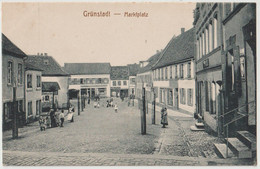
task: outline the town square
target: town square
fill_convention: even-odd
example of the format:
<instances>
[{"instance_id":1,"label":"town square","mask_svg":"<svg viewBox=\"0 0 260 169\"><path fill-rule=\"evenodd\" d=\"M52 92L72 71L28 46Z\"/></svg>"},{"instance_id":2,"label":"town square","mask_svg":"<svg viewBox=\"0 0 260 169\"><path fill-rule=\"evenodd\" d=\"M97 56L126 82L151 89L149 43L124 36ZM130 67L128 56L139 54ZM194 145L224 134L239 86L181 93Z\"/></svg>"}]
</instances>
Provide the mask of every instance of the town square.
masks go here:
<instances>
[{"instance_id":1,"label":"town square","mask_svg":"<svg viewBox=\"0 0 260 169\"><path fill-rule=\"evenodd\" d=\"M257 166L257 137L256 48L256 3L222 2L195 2L141 3L119 2L115 3L65 2L52 3L48 2L16 3L2 2L2 166L9 166Z\"/></svg>"}]
</instances>

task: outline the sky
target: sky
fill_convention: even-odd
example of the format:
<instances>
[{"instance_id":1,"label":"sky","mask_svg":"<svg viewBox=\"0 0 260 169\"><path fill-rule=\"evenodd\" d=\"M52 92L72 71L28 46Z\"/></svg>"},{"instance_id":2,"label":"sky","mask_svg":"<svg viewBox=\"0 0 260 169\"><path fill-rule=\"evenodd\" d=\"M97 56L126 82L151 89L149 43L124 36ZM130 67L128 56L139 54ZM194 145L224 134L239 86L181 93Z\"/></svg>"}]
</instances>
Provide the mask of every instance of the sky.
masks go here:
<instances>
[{"instance_id":1,"label":"sky","mask_svg":"<svg viewBox=\"0 0 260 169\"><path fill-rule=\"evenodd\" d=\"M69 2L46 2L38 3L34 2L6 3L2 3L2 32L17 46L28 55L35 55L38 53L48 53L48 55L53 56L61 66L66 63L110 62L112 66L132 64L141 61L146 60L153 55L159 50L163 49L174 35L178 36L181 32L181 28L185 28L185 30L192 28L193 16L193 11L196 4L191 2L171 2L165 3L159 2L145 3L117 2L103 3L79 2L75 3ZM110 17L84 17L84 11L105 12L110 11ZM124 17L124 12L146 12L149 17ZM122 15L114 15L114 13L119 13Z\"/></svg>"}]
</instances>

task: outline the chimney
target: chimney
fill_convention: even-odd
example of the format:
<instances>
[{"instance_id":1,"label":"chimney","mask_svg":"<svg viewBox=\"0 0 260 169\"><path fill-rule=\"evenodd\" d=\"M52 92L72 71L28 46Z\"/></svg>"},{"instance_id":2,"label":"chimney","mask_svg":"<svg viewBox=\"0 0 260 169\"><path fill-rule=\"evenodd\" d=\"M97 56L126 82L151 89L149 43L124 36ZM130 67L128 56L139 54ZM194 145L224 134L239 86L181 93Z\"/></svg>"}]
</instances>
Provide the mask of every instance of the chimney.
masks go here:
<instances>
[{"instance_id":1,"label":"chimney","mask_svg":"<svg viewBox=\"0 0 260 169\"><path fill-rule=\"evenodd\" d=\"M45 56L47 56L47 53L44 53Z\"/></svg>"},{"instance_id":2,"label":"chimney","mask_svg":"<svg viewBox=\"0 0 260 169\"><path fill-rule=\"evenodd\" d=\"M38 51L37 55L39 56L40 55Z\"/></svg>"},{"instance_id":3,"label":"chimney","mask_svg":"<svg viewBox=\"0 0 260 169\"><path fill-rule=\"evenodd\" d=\"M43 56L43 53L41 53L41 56Z\"/></svg>"},{"instance_id":4,"label":"chimney","mask_svg":"<svg viewBox=\"0 0 260 169\"><path fill-rule=\"evenodd\" d=\"M181 28L181 33L182 35L185 31L185 28Z\"/></svg>"},{"instance_id":5,"label":"chimney","mask_svg":"<svg viewBox=\"0 0 260 169\"><path fill-rule=\"evenodd\" d=\"M156 53L159 53L160 51L161 50L156 50Z\"/></svg>"}]
</instances>

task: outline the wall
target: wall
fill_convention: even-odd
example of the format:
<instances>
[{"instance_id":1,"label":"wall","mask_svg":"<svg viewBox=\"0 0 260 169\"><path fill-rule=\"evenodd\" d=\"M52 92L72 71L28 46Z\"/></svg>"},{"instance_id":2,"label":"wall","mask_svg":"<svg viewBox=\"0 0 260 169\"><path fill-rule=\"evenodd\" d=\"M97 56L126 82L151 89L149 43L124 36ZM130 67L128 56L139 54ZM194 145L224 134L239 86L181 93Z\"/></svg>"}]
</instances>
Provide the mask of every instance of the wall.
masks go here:
<instances>
[{"instance_id":1,"label":"wall","mask_svg":"<svg viewBox=\"0 0 260 169\"><path fill-rule=\"evenodd\" d=\"M68 103L68 95L69 81L69 77L67 76L53 76L55 77L47 76L42 76L42 82L57 82L59 84L60 88L60 90L58 92L58 107L61 107L63 103Z\"/></svg>"},{"instance_id":2,"label":"wall","mask_svg":"<svg viewBox=\"0 0 260 169\"><path fill-rule=\"evenodd\" d=\"M179 96L179 108L190 112L193 113L194 113L196 109L195 100L196 102L195 98L196 100L195 93L195 79L191 80L178 80L178 84L179 88L178 92ZM181 104L180 99L181 98L180 95L180 88L184 88L185 89L186 99L185 103L187 104ZM188 105L188 89L193 89L193 105L191 106Z\"/></svg>"},{"instance_id":3,"label":"wall","mask_svg":"<svg viewBox=\"0 0 260 169\"><path fill-rule=\"evenodd\" d=\"M13 63L13 76L14 74L17 78L18 67L18 64L21 63L22 65L22 72L23 80L22 84L17 84L16 95L17 100L23 100L24 98L24 66L23 59L4 54L2 54L2 101L5 102L12 102L13 98L13 85L11 85L7 84L8 66L8 61L12 61Z\"/></svg>"},{"instance_id":4,"label":"wall","mask_svg":"<svg viewBox=\"0 0 260 169\"><path fill-rule=\"evenodd\" d=\"M31 117L35 118L36 116L36 102L37 100L41 100L42 92L42 88L40 87L37 88L37 75L40 76L42 75L41 71L39 71L27 70L25 74L25 88L26 94L25 101L25 105L26 119L30 118ZM32 76L32 88L27 89L27 74L31 74ZM32 101L32 115L28 116L28 102ZM41 111L41 106L40 109ZM42 83L41 84L42 86Z\"/></svg>"}]
</instances>

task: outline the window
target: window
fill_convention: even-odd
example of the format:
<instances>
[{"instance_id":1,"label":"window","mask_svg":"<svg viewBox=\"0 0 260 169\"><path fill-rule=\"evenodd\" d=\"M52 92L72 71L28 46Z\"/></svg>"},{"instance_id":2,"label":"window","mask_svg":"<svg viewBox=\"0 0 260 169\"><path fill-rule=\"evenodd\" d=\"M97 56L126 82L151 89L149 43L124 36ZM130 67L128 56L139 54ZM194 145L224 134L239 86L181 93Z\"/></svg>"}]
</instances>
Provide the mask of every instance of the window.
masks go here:
<instances>
[{"instance_id":1,"label":"window","mask_svg":"<svg viewBox=\"0 0 260 169\"><path fill-rule=\"evenodd\" d=\"M32 88L32 75L31 74L27 74L27 88Z\"/></svg>"},{"instance_id":2,"label":"window","mask_svg":"<svg viewBox=\"0 0 260 169\"><path fill-rule=\"evenodd\" d=\"M135 78L131 78L131 83L135 83Z\"/></svg>"},{"instance_id":3,"label":"window","mask_svg":"<svg viewBox=\"0 0 260 169\"><path fill-rule=\"evenodd\" d=\"M47 59L44 60L44 65L48 65L49 64L49 60Z\"/></svg>"},{"instance_id":4,"label":"window","mask_svg":"<svg viewBox=\"0 0 260 169\"><path fill-rule=\"evenodd\" d=\"M186 95L185 90L186 89L182 88L180 90L180 103L182 104L186 104Z\"/></svg>"},{"instance_id":5,"label":"window","mask_svg":"<svg viewBox=\"0 0 260 169\"><path fill-rule=\"evenodd\" d=\"M41 100L37 100L36 103L36 115L39 115L41 112Z\"/></svg>"},{"instance_id":6,"label":"window","mask_svg":"<svg viewBox=\"0 0 260 169\"><path fill-rule=\"evenodd\" d=\"M209 26L209 33L208 31L209 35L209 52L211 52L213 48L213 41L212 43L213 39L213 32L212 21L210 21Z\"/></svg>"},{"instance_id":7,"label":"window","mask_svg":"<svg viewBox=\"0 0 260 169\"><path fill-rule=\"evenodd\" d=\"M245 80L245 57L243 56L241 57L240 58L240 65L241 79L244 80Z\"/></svg>"},{"instance_id":8,"label":"window","mask_svg":"<svg viewBox=\"0 0 260 169\"><path fill-rule=\"evenodd\" d=\"M210 103L211 109L210 113L212 114L216 114L216 86L215 82L212 82L211 85L211 98Z\"/></svg>"},{"instance_id":9,"label":"window","mask_svg":"<svg viewBox=\"0 0 260 169\"><path fill-rule=\"evenodd\" d=\"M10 84L12 83L13 79L13 63L10 61L8 61L8 70L7 83Z\"/></svg>"},{"instance_id":10,"label":"window","mask_svg":"<svg viewBox=\"0 0 260 169\"><path fill-rule=\"evenodd\" d=\"M205 85L205 101L206 111L209 111L209 90L210 92L208 83L206 80Z\"/></svg>"},{"instance_id":11,"label":"window","mask_svg":"<svg viewBox=\"0 0 260 169\"><path fill-rule=\"evenodd\" d=\"M12 118L11 109L11 102L7 102L9 103L4 103L3 108L5 109L3 110L4 116L4 120L7 120Z\"/></svg>"},{"instance_id":12,"label":"window","mask_svg":"<svg viewBox=\"0 0 260 169\"><path fill-rule=\"evenodd\" d=\"M22 64L19 63L18 66L18 77L17 78L18 84L22 84L23 80L23 75L22 68Z\"/></svg>"},{"instance_id":13,"label":"window","mask_svg":"<svg viewBox=\"0 0 260 169\"><path fill-rule=\"evenodd\" d=\"M168 77L168 67L166 67L165 70L165 78L167 81Z\"/></svg>"},{"instance_id":14,"label":"window","mask_svg":"<svg viewBox=\"0 0 260 169\"><path fill-rule=\"evenodd\" d=\"M172 75L173 71L172 70L172 66L170 66L170 79L172 79Z\"/></svg>"},{"instance_id":15,"label":"window","mask_svg":"<svg viewBox=\"0 0 260 169\"><path fill-rule=\"evenodd\" d=\"M160 100L159 98L160 103L164 102L162 100L163 98L162 93L162 89L160 89Z\"/></svg>"},{"instance_id":16,"label":"window","mask_svg":"<svg viewBox=\"0 0 260 169\"><path fill-rule=\"evenodd\" d=\"M168 105L171 105L172 107L173 103L173 93L172 89L169 89L168 92Z\"/></svg>"},{"instance_id":17,"label":"window","mask_svg":"<svg viewBox=\"0 0 260 169\"><path fill-rule=\"evenodd\" d=\"M123 85L126 86L127 85L127 81L123 81Z\"/></svg>"},{"instance_id":18,"label":"window","mask_svg":"<svg viewBox=\"0 0 260 169\"><path fill-rule=\"evenodd\" d=\"M121 81L118 81L118 86L121 86Z\"/></svg>"},{"instance_id":19,"label":"window","mask_svg":"<svg viewBox=\"0 0 260 169\"><path fill-rule=\"evenodd\" d=\"M205 54L205 35L203 31L202 36L202 56L206 55Z\"/></svg>"},{"instance_id":20,"label":"window","mask_svg":"<svg viewBox=\"0 0 260 169\"><path fill-rule=\"evenodd\" d=\"M32 101L28 102L28 116L32 115L32 102L30 102Z\"/></svg>"},{"instance_id":21,"label":"window","mask_svg":"<svg viewBox=\"0 0 260 169\"><path fill-rule=\"evenodd\" d=\"M37 78L37 88L41 87L41 76L38 75Z\"/></svg>"},{"instance_id":22,"label":"window","mask_svg":"<svg viewBox=\"0 0 260 169\"><path fill-rule=\"evenodd\" d=\"M187 103L189 106L193 106L193 89L188 89L187 94L188 99L187 97Z\"/></svg>"},{"instance_id":23,"label":"window","mask_svg":"<svg viewBox=\"0 0 260 169\"><path fill-rule=\"evenodd\" d=\"M162 67L161 69L161 77L162 81L164 78L164 72Z\"/></svg>"},{"instance_id":24,"label":"window","mask_svg":"<svg viewBox=\"0 0 260 169\"><path fill-rule=\"evenodd\" d=\"M197 60L201 59L200 58L200 39L197 39Z\"/></svg>"},{"instance_id":25,"label":"window","mask_svg":"<svg viewBox=\"0 0 260 169\"><path fill-rule=\"evenodd\" d=\"M158 79L160 80L161 79L160 74L161 76L160 69L156 69L158 70Z\"/></svg>"},{"instance_id":26,"label":"window","mask_svg":"<svg viewBox=\"0 0 260 169\"><path fill-rule=\"evenodd\" d=\"M234 91L235 83L235 73L234 60L233 51L230 52L231 62L231 90Z\"/></svg>"},{"instance_id":27,"label":"window","mask_svg":"<svg viewBox=\"0 0 260 169\"><path fill-rule=\"evenodd\" d=\"M214 20L214 24L213 22L214 26L214 38L213 36L214 40L213 47L215 49L218 45L218 39L217 41L218 37L217 39L218 29L218 23L217 16L216 14L213 20Z\"/></svg>"},{"instance_id":28,"label":"window","mask_svg":"<svg viewBox=\"0 0 260 169\"><path fill-rule=\"evenodd\" d=\"M208 54L209 45L208 47L209 44L208 41L209 34L208 33L208 28L206 28L205 31L205 54Z\"/></svg>"},{"instance_id":29,"label":"window","mask_svg":"<svg viewBox=\"0 0 260 169\"><path fill-rule=\"evenodd\" d=\"M102 83L102 79L100 78L98 78L97 83L100 84Z\"/></svg>"},{"instance_id":30,"label":"window","mask_svg":"<svg viewBox=\"0 0 260 169\"><path fill-rule=\"evenodd\" d=\"M23 110L23 100L19 100L21 101L18 101L18 112L22 112Z\"/></svg>"},{"instance_id":31,"label":"window","mask_svg":"<svg viewBox=\"0 0 260 169\"><path fill-rule=\"evenodd\" d=\"M180 78L183 78L183 64L181 64L180 67Z\"/></svg>"},{"instance_id":32,"label":"window","mask_svg":"<svg viewBox=\"0 0 260 169\"><path fill-rule=\"evenodd\" d=\"M187 77L190 78L191 76L191 62L188 62L187 67Z\"/></svg>"},{"instance_id":33,"label":"window","mask_svg":"<svg viewBox=\"0 0 260 169\"><path fill-rule=\"evenodd\" d=\"M202 58L203 54L203 48L202 35L200 35L200 58Z\"/></svg>"},{"instance_id":34,"label":"window","mask_svg":"<svg viewBox=\"0 0 260 169\"><path fill-rule=\"evenodd\" d=\"M176 64L175 67L175 78L177 79L178 78L178 74L177 69L178 71L177 66Z\"/></svg>"},{"instance_id":35,"label":"window","mask_svg":"<svg viewBox=\"0 0 260 169\"><path fill-rule=\"evenodd\" d=\"M50 101L49 98L49 96L47 94L44 99L46 101Z\"/></svg>"},{"instance_id":36,"label":"window","mask_svg":"<svg viewBox=\"0 0 260 169\"><path fill-rule=\"evenodd\" d=\"M80 82L81 85L82 83L83 85L84 81L81 77Z\"/></svg>"}]
</instances>

